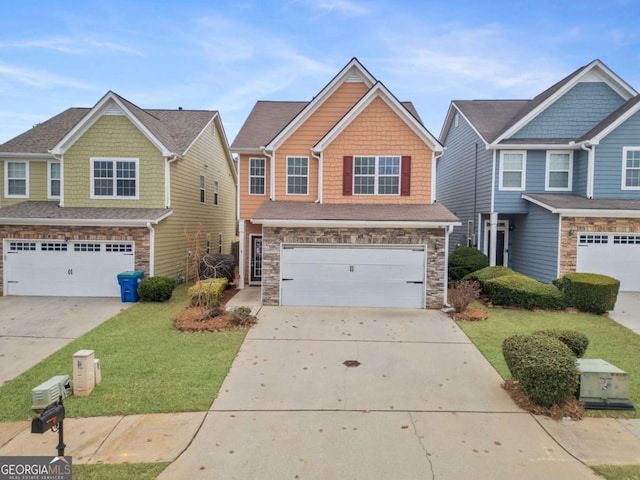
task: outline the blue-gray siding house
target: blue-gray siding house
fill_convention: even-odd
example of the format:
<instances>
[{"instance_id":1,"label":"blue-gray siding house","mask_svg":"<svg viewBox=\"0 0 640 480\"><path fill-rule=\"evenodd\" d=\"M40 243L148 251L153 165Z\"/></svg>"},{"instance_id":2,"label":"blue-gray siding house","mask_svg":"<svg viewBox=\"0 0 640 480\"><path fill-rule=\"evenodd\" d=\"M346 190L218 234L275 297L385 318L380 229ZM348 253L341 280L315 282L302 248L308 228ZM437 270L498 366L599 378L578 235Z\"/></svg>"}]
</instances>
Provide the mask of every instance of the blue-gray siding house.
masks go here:
<instances>
[{"instance_id":1,"label":"blue-gray siding house","mask_svg":"<svg viewBox=\"0 0 640 480\"><path fill-rule=\"evenodd\" d=\"M451 103L440 137L445 149L436 166L436 201L443 204L459 218L462 224L449 236L451 250L463 246L476 247L488 255L491 265L504 265L546 283L572 271L596 272L609 275L621 280L621 290L640 291L640 94L599 60L593 60L530 100L464 100Z\"/></svg>"}]
</instances>

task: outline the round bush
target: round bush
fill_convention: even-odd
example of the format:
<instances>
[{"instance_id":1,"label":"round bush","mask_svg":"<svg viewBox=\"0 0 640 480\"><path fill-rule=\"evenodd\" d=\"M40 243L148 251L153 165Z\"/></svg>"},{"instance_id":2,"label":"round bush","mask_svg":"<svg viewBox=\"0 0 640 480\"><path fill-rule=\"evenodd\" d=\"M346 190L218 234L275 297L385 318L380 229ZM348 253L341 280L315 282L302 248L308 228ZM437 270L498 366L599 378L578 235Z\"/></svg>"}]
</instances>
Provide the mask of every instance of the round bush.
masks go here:
<instances>
[{"instance_id":1,"label":"round bush","mask_svg":"<svg viewBox=\"0 0 640 480\"><path fill-rule=\"evenodd\" d=\"M170 299L172 295L172 293L176 286L176 282L173 278L160 276L154 276L156 277L145 278L139 283L137 291L140 300L144 302L164 302Z\"/></svg>"},{"instance_id":2,"label":"round bush","mask_svg":"<svg viewBox=\"0 0 640 480\"><path fill-rule=\"evenodd\" d=\"M471 247L462 247L455 250L449 255L448 264L449 279L453 281L461 280L465 275L488 266L488 257L479 250Z\"/></svg>"},{"instance_id":3,"label":"round bush","mask_svg":"<svg viewBox=\"0 0 640 480\"><path fill-rule=\"evenodd\" d=\"M520 384L523 391L536 404L545 407L550 407L560 404L575 393L578 387L579 377L575 357L569 348L559 340L553 337L545 335L514 335L505 339L502 346L504 358L513 376Z\"/></svg>"},{"instance_id":4,"label":"round bush","mask_svg":"<svg viewBox=\"0 0 640 480\"><path fill-rule=\"evenodd\" d=\"M547 335L556 338L569 347L570 349L577 358L582 358L588 347L589 343L589 339L583 333L568 329L546 329L534 332L534 335Z\"/></svg>"}]
</instances>

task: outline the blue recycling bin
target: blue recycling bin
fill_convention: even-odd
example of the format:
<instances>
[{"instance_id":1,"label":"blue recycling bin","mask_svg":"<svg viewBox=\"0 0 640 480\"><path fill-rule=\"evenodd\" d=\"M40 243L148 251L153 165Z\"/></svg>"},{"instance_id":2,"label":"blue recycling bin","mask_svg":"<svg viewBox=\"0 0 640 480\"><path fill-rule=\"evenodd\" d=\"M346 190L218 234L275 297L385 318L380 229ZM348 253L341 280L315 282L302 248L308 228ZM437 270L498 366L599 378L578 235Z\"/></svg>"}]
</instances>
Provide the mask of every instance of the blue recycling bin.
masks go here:
<instances>
[{"instance_id":1,"label":"blue recycling bin","mask_svg":"<svg viewBox=\"0 0 640 480\"><path fill-rule=\"evenodd\" d=\"M121 302L138 302L139 299L137 290L138 286L144 275L144 271L126 271L117 275L118 282L121 290Z\"/></svg>"}]
</instances>

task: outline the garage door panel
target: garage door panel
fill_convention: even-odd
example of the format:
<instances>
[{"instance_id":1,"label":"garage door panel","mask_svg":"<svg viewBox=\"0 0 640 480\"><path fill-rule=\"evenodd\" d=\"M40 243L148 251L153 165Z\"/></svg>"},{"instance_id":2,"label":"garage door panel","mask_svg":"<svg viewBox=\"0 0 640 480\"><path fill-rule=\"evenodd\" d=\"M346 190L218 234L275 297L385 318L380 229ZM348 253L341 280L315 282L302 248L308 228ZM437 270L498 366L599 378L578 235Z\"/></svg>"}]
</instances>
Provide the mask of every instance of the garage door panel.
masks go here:
<instances>
[{"instance_id":1,"label":"garage door panel","mask_svg":"<svg viewBox=\"0 0 640 480\"><path fill-rule=\"evenodd\" d=\"M284 248L281 261L281 300L283 305L357 306L424 308L425 253L423 249L332 247L319 248L307 247Z\"/></svg>"},{"instance_id":2,"label":"garage door panel","mask_svg":"<svg viewBox=\"0 0 640 480\"><path fill-rule=\"evenodd\" d=\"M120 288L117 281L117 274L134 268L133 242L58 242L33 240L26 249L22 243L6 240L4 245L5 257L5 291L7 295L70 296L82 296L115 297L120 296ZM30 248L33 243L35 249Z\"/></svg>"},{"instance_id":3,"label":"garage door panel","mask_svg":"<svg viewBox=\"0 0 640 480\"><path fill-rule=\"evenodd\" d=\"M620 291L640 291L640 269L631 267L640 264L640 234L614 234L586 233L580 235L576 263L576 272L597 273L610 276L620 281Z\"/></svg>"}]
</instances>

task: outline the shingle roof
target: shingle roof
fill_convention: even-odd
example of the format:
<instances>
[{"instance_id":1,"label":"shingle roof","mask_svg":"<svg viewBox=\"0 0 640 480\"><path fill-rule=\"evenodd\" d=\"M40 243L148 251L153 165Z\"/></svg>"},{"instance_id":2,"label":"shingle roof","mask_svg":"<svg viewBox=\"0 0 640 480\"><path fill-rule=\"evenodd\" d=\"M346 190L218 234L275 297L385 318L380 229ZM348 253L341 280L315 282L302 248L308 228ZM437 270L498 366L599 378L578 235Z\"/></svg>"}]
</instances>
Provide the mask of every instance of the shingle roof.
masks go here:
<instances>
[{"instance_id":1,"label":"shingle roof","mask_svg":"<svg viewBox=\"0 0 640 480\"><path fill-rule=\"evenodd\" d=\"M628 210L626 211L640 210L640 200L626 200L604 199L589 199L578 195L562 194L528 194L524 196L555 209L580 210Z\"/></svg>"},{"instance_id":2,"label":"shingle roof","mask_svg":"<svg viewBox=\"0 0 640 480\"><path fill-rule=\"evenodd\" d=\"M121 220L125 221L156 222L173 211L162 208L115 208L93 207L59 207L57 201L27 201L0 208L0 220L13 219L19 219L66 220L70 221L77 220Z\"/></svg>"},{"instance_id":3,"label":"shingle roof","mask_svg":"<svg viewBox=\"0 0 640 480\"><path fill-rule=\"evenodd\" d=\"M119 99L125 106L169 151L182 155L196 137L211 120L217 115L217 111L199 110L180 110L142 109L134 104L113 92L109 92ZM88 108L70 108L1 145L0 152L5 153L29 153L46 154L92 109Z\"/></svg>"},{"instance_id":4,"label":"shingle roof","mask_svg":"<svg viewBox=\"0 0 640 480\"><path fill-rule=\"evenodd\" d=\"M441 204L416 205L396 204L326 204L303 202L281 201L272 201L266 200L258 209L251 220L256 221L265 220L353 221L392 222L428 222L451 223L459 222L459 219Z\"/></svg>"},{"instance_id":5,"label":"shingle roof","mask_svg":"<svg viewBox=\"0 0 640 480\"><path fill-rule=\"evenodd\" d=\"M89 108L69 108L61 113L35 126L29 130L0 145L0 152L45 154L63 138L90 110Z\"/></svg>"},{"instance_id":6,"label":"shingle roof","mask_svg":"<svg viewBox=\"0 0 640 480\"><path fill-rule=\"evenodd\" d=\"M456 100L453 103L473 125L486 142L490 143L497 138L500 133L513 123L515 117L529 102L529 100Z\"/></svg>"},{"instance_id":7,"label":"shingle roof","mask_svg":"<svg viewBox=\"0 0 640 480\"><path fill-rule=\"evenodd\" d=\"M251 150L257 150L261 147L266 145L285 127L292 121L309 102L291 101L258 101L250 113L231 145L230 150L235 151L246 149ZM422 122L414 106L411 102L401 102L416 119L421 123Z\"/></svg>"}]
</instances>

